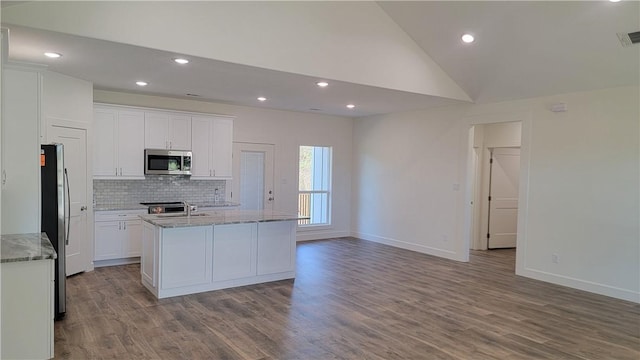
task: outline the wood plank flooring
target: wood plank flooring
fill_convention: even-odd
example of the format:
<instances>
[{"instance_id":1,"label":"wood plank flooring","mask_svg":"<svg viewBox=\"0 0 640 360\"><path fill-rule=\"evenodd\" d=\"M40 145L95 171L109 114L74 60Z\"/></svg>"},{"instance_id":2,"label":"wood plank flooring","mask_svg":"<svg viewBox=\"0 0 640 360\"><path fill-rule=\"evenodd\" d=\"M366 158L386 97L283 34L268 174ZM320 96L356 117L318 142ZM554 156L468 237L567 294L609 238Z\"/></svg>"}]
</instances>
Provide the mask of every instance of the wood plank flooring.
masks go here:
<instances>
[{"instance_id":1,"label":"wood plank flooring","mask_svg":"<svg viewBox=\"0 0 640 360\"><path fill-rule=\"evenodd\" d=\"M158 300L140 285L139 264L97 269L68 279L68 312L65 319L55 323L55 355L62 359L477 359L640 359L640 305L514 276L515 250L472 252L470 263L460 263L352 238L341 238L298 244L297 279Z\"/></svg>"}]
</instances>

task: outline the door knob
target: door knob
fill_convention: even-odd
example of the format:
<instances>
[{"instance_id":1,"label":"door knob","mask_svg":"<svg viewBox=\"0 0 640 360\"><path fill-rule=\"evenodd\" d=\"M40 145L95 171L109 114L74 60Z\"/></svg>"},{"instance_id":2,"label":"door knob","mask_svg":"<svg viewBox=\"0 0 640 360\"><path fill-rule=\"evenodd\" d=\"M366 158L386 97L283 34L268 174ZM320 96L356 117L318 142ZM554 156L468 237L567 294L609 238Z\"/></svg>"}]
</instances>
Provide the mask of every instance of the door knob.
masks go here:
<instances>
[{"instance_id":1,"label":"door knob","mask_svg":"<svg viewBox=\"0 0 640 360\"><path fill-rule=\"evenodd\" d=\"M272 201L275 199L273 197L269 197L268 200L268 201Z\"/></svg>"},{"instance_id":2,"label":"door knob","mask_svg":"<svg viewBox=\"0 0 640 360\"><path fill-rule=\"evenodd\" d=\"M80 210L82 211L86 211L87 210L87 206L81 206Z\"/></svg>"}]
</instances>

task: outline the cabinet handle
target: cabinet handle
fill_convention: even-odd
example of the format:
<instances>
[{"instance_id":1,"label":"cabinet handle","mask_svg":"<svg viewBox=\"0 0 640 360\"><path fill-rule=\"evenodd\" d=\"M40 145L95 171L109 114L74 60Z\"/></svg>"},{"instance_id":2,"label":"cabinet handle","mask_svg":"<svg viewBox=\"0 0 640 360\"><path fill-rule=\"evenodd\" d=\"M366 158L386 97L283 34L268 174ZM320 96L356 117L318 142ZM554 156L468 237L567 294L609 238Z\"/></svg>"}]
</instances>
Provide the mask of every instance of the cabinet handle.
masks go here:
<instances>
[{"instance_id":1,"label":"cabinet handle","mask_svg":"<svg viewBox=\"0 0 640 360\"><path fill-rule=\"evenodd\" d=\"M172 141L169 141L169 149L172 149Z\"/></svg>"},{"instance_id":2,"label":"cabinet handle","mask_svg":"<svg viewBox=\"0 0 640 360\"><path fill-rule=\"evenodd\" d=\"M123 222L123 230L126 230L126 222Z\"/></svg>"},{"instance_id":3,"label":"cabinet handle","mask_svg":"<svg viewBox=\"0 0 640 360\"><path fill-rule=\"evenodd\" d=\"M115 175L118 176L118 168L116 168L115 171Z\"/></svg>"},{"instance_id":4,"label":"cabinet handle","mask_svg":"<svg viewBox=\"0 0 640 360\"><path fill-rule=\"evenodd\" d=\"M119 230L122 230L122 222L119 222Z\"/></svg>"},{"instance_id":5,"label":"cabinet handle","mask_svg":"<svg viewBox=\"0 0 640 360\"><path fill-rule=\"evenodd\" d=\"M6 170L3 170L2 173L2 185L4 186L6 183L7 178L6 175Z\"/></svg>"},{"instance_id":6,"label":"cabinet handle","mask_svg":"<svg viewBox=\"0 0 640 360\"><path fill-rule=\"evenodd\" d=\"M122 168L120 168L120 176L122 176Z\"/></svg>"}]
</instances>

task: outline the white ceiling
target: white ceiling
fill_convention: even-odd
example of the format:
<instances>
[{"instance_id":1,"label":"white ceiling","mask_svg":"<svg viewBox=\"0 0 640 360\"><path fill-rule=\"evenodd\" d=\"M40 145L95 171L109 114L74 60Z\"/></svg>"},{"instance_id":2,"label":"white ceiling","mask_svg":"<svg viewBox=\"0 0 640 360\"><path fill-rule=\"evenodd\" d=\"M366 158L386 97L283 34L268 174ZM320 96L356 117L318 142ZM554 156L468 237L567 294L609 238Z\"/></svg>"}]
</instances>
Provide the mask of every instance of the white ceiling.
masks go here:
<instances>
[{"instance_id":1,"label":"white ceiling","mask_svg":"<svg viewBox=\"0 0 640 360\"><path fill-rule=\"evenodd\" d=\"M476 102L490 102L638 84L640 76L640 45L623 49L615 33L640 31L640 1L626 1L615 3L601 0L574 2L378 2L382 9ZM199 100L354 117L419 109L455 103L459 101L412 93L259 68L202 58L190 57L191 63L185 66L177 66L170 60L180 54L24 27L2 24L10 28L9 60L45 64L50 70L94 82L95 88L181 97L188 93L200 95ZM478 40L468 46L458 40L464 31L472 32ZM54 50L65 55L57 60L42 59L42 51ZM322 90L312 85L319 80L330 80L331 86ZM139 88L132 83L140 78L151 83L147 88ZM358 104L355 110L345 109L348 102ZM255 99L264 96L270 99L262 104Z\"/></svg>"}]
</instances>

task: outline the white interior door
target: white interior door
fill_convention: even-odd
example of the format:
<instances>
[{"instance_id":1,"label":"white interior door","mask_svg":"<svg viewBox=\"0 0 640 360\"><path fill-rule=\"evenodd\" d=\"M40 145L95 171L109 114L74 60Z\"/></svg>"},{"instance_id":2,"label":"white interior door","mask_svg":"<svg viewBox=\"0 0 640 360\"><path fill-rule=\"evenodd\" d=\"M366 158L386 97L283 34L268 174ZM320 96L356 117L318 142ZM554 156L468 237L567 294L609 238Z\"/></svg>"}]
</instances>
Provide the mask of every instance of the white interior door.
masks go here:
<instances>
[{"instance_id":1,"label":"white interior door","mask_svg":"<svg viewBox=\"0 0 640 360\"><path fill-rule=\"evenodd\" d=\"M69 242L66 248L66 272L67 276L75 274L86 270L88 261L90 263L89 250L87 203L87 129L53 125L50 129L50 141L64 144L64 164L67 172L69 187L70 206L69 225Z\"/></svg>"},{"instance_id":2,"label":"white interior door","mask_svg":"<svg viewBox=\"0 0 640 360\"><path fill-rule=\"evenodd\" d=\"M272 210L275 199L273 189L274 161L274 145L268 144L240 143L233 143L233 173L232 200L241 204L239 209L248 210Z\"/></svg>"},{"instance_id":3,"label":"white interior door","mask_svg":"<svg viewBox=\"0 0 640 360\"><path fill-rule=\"evenodd\" d=\"M519 178L520 158L520 148L494 148L491 153L490 180L488 246L489 249L501 248L511 248L516 247L517 223Z\"/></svg>"}]
</instances>

